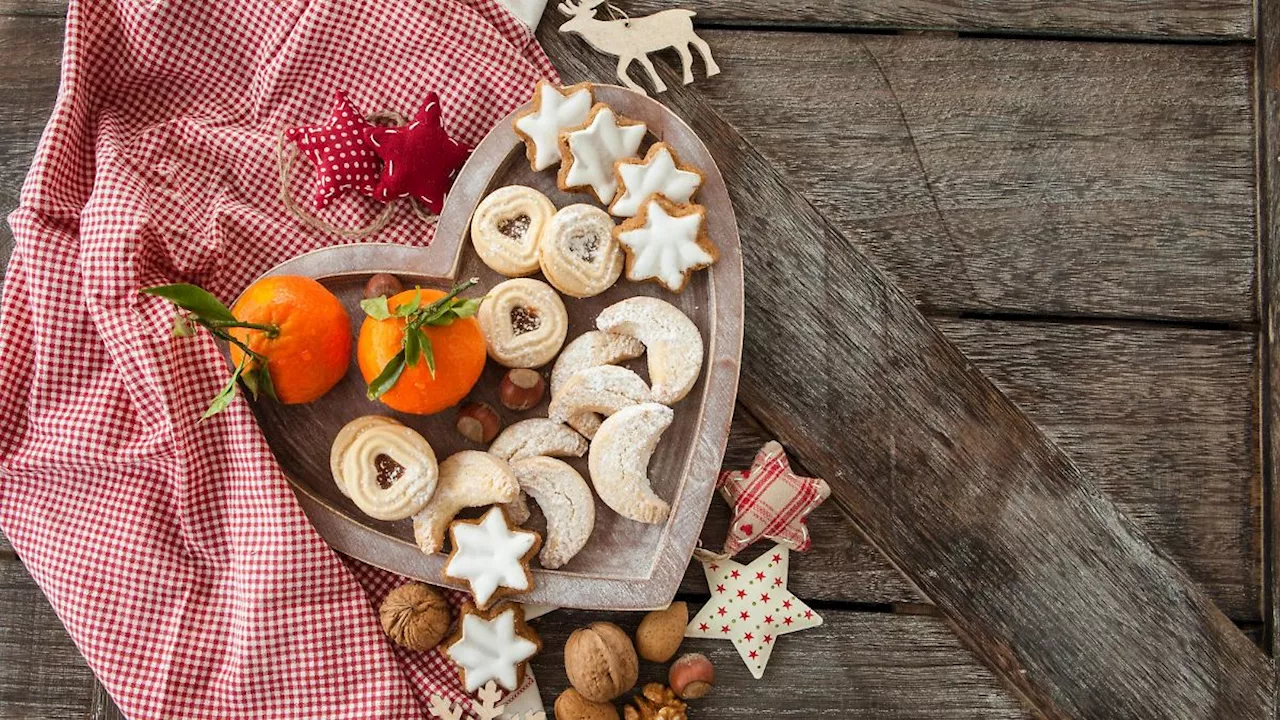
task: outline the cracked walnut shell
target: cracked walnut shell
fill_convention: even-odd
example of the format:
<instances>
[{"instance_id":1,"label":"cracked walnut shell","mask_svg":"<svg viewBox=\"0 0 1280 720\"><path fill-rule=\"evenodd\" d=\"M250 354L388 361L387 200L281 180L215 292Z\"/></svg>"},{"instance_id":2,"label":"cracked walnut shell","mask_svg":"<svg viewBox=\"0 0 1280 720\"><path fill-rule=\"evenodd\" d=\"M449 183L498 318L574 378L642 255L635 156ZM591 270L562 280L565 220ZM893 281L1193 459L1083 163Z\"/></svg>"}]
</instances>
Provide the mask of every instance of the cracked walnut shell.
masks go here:
<instances>
[{"instance_id":1,"label":"cracked walnut shell","mask_svg":"<svg viewBox=\"0 0 1280 720\"><path fill-rule=\"evenodd\" d=\"M446 637L451 625L451 614L449 606L441 595L422 583L407 583L391 591L382 602L379 611L380 621L385 632L396 644L412 650L425 651L433 649Z\"/></svg>"},{"instance_id":2,"label":"cracked walnut shell","mask_svg":"<svg viewBox=\"0 0 1280 720\"><path fill-rule=\"evenodd\" d=\"M659 683L649 683L644 686L642 694L634 697L631 704L624 706L623 720L687 720L687 706L670 688Z\"/></svg>"}]
</instances>

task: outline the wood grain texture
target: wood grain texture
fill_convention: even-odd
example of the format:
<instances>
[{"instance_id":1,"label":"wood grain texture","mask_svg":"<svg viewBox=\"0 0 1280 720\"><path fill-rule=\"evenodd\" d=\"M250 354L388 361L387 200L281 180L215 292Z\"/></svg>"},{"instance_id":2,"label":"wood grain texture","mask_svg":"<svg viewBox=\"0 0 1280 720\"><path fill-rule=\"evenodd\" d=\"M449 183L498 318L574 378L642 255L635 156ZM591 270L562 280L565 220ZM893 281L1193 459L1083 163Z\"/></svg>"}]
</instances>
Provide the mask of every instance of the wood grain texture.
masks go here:
<instances>
[{"instance_id":1,"label":"wood grain texture","mask_svg":"<svg viewBox=\"0 0 1280 720\"><path fill-rule=\"evenodd\" d=\"M754 681L731 643L708 640L685 640L680 652L702 652L710 658L716 667L717 688L709 696L691 704L690 716L702 720L757 718L864 718L868 720L1021 719L1029 715L971 655L940 618L820 609L825 624L801 633L780 637L762 681ZM632 633L642 616L637 614L558 611L532 622L544 642L544 650L531 662L548 708L568 685L563 666L563 645L571 630L597 620L613 621ZM640 682L665 681L666 666L641 661ZM700 607L700 601L691 601L691 613Z\"/></svg>"},{"instance_id":2,"label":"wood grain texture","mask_svg":"<svg viewBox=\"0 0 1280 720\"><path fill-rule=\"evenodd\" d=\"M695 88L685 88L665 64L659 69L672 88L662 99L689 121L715 155L738 210L746 271L747 327L740 400L834 488L832 497L941 611L980 658L1048 718L1272 717L1274 678L1271 663L1166 556L1160 553L1095 485L917 311L900 291L839 231L800 196L769 161L730 125ZM539 38L567 81L609 76L607 61L571 44L544 25ZM797 299L786 323L771 322L774 296L780 289Z\"/></svg>"},{"instance_id":3,"label":"wood grain texture","mask_svg":"<svg viewBox=\"0 0 1280 720\"><path fill-rule=\"evenodd\" d=\"M950 313L968 311L1252 322L1255 250L1254 142L1251 103L1252 48L800 33L705 32L725 72L694 85L824 215L925 309Z\"/></svg>"},{"instance_id":4,"label":"wood grain texture","mask_svg":"<svg viewBox=\"0 0 1280 720\"><path fill-rule=\"evenodd\" d=\"M0 208L6 216L17 204L18 193L55 100L59 78L63 23L60 18L22 17L0 17L0 92L6 99L0 106ZM6 221L0 224L0 264L6 265L12 248L11 232Z\"/></svg>"},{"instance_id":5,"label":"wood grain texture","mask_svg":"<svg viewBox=\"0 0 1280 720\"><path fill-rule=\"evenodd\" d=\"M41 720L45 718L83 718L89 710L92 675L43 595L20 563L13 559L0 557L0 691L0 719Z\"/></svg>"}]
</instances>

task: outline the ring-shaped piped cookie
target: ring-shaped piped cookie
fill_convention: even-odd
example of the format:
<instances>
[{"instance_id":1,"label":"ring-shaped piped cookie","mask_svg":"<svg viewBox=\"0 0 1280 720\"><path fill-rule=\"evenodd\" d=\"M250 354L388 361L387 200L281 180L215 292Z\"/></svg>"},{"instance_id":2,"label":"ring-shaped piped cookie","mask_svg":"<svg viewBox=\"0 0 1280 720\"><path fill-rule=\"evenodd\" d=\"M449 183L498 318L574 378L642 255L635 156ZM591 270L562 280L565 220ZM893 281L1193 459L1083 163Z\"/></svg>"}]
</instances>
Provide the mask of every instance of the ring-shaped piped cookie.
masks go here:
<instances>
[{"instance_id":1,"label":"ring-shaped piped cookie","mask_svg":"<svg viewBox=\"0 0 1280 720\"><path fill-rule=\"evenodd\" d=\"M379 416L364 416L351 421L337 435L331 448L331 470L337 486L362 512L376 519L390 521L407 518L427 505L436 489L438 478L438 465L433 449L422 435L392 419Z\"/></svg>"},{"instance_id":2,"label":"ring-shaped piped cookie","mask_svg":"<svg viewBox=\"0 0 1280 720\"><path fill-rule=\"evenodd\" d=\"M562 293L579 298L592 297L605 291L617 281L625 265L625 254L614 234L615 225L608 213L594 206L583 204L575 204L563 208L555 213L542 236L540 247L540 266L548 281Z\"/></svg>"},{"instance_id":3,"label":"ring-shaped piped cookie","mask_svg":"<svg viewBox=\"0 0 1280 720\"><path fill-rule=\"evenodd\" d=\"M507 277L529 276L539 270L539 247L544 231L555 212L555 207L547 197L535 189L520 185L512 185L495 190L483 199L476 209L471 222L471 239L477 254L488 267Z\"/></svg>"},{"instance_id":4,"label":"ring-shaped piped cookie","mask_svg":"<svg viewBox=\"0 0 1280 720\"><path fill-rule=\"evenodd\" d=\"M534 279L521 278L504 281L490 290L476 315L484 335L489 356L502 365L513 368L538 368L550 362L561 349L567 333L568 319L565 305L554 289L546 283Z\"/></svg>"}]
</instances>

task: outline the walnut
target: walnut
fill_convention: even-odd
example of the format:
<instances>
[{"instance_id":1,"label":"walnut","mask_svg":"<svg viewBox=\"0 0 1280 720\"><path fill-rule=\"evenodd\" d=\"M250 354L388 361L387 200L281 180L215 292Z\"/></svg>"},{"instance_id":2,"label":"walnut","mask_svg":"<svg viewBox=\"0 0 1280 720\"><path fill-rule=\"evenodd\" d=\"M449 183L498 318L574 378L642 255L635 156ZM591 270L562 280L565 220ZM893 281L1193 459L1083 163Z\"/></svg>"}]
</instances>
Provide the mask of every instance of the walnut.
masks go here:
<instances>
[{"instance_id":1,"label":"walnut","mask_svg":"<svg viewBox=\"0 0 1280 720\"><path fill-rule=\"evenodd\" d=\"M424 584L415 582L403 585L391 591L383 601L379 611L381 623L385 632L395 643L411 650L426 651L435 647L447 636L451 623L451 614L448 604L441 595Z\"/></svg>"},{"instance_id":2,"label":"walnut","mask_svg":"<svg viewBox=\"0 0 1280 720\"><path fill-rule=\"evenodd\" d=\"M566 641L564 657L566 673L570 683L584 697L595 702L608 702L634 687L638 678L638 659L632 641L621 628L609 622L596 622L586 627L575 630Z\"/></svg>"},{"instance_id":3,"label":"walnut","mask_svg":"<svg viewBox=\"0 0 1280 720\"><path fill-rule=\"evenodd\" d=\"M644 686L641 695L634 697L631 704L624 707L624 720L687 720L687 706L670 688L659 683L649 683Z\"/></svg>"}]
</instances>

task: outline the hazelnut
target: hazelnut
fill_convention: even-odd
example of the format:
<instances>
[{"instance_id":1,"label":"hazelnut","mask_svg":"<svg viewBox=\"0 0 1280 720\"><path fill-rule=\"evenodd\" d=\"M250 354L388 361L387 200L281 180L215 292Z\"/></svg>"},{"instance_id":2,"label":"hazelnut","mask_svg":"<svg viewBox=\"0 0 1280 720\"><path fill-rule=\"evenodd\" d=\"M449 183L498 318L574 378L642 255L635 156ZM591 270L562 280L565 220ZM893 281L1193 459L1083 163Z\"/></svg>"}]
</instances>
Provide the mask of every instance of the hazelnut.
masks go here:
<instances>
[{"instance_id":1,"label":"hazelnut","mask_svg":"<svg viewBox=\"0 0 1280 720\"><path fill-rule=\"evenodd\" d=\"M585 698L575 689L569 688L558 697L554 705L554 713L556 720L619 720L619 714L612 704L592 701Z\"/></svg>"},{"instance_id":2,"label":"hazelnut","mask_svg":"<svg viewBox=\"0 0 1280 720\"><path fill-rule=\"evenodd\" d=\"M705 655L694 653L682 656L672 664L669 671L668 682L673 692L683 699L696 699L707 695L711 690L714 684L714 667L709 659Z\"/></svg>"},{"instance_id":3,"label":"hazelnut","mask_svg":"<svg viewBox=\"0 0 1280 720\"><path fill-rule=\"evenodd\" d=\"M436 647L444 638L450 629L451 617L449 606L442 596L422 583L411 582L394 589L384 599L379 609L379 616L384 631L395 643L411 650L426 651Z\"/></svg>"},{"instance_id":4,"label":"hazelnut","mask_svg":"<svg viewBox=\"0 0 1280 720\"><path fill-rule=\"evenodd\" d=\"M546 385L542 375L535 370L523 368L516 368L508 371L501 380L499 387L499 399L504 406L515 411L525 411L533 408L541 401L545 393Z\"/></svg>"},{"instance_id":5,"label":"hazelnut","mask_svg":"<svg viewBox=\"0 0 1280 720\"><path fill-rule=\"evenodd\" d=\"M402 291L403 287L401 282L396 276L385 273L379 273L371 276L364 287L363 296L366 299L382 296L390 297Z\"/></svg>"},{"instance_id":6,"label":"hazelnut","mask_svg":"<svg viewBox=\"0 0 1280 720\"><path fill-rule=\"evenodd\" d=\"M634 687L638 679L638 659L631 641L625 632L616 625L606 622L596 622L587 627L575 630L566 641L564 657L566 674L570 683L583 697L595 702L608 702Z\"/></svg>"},{"instance_id":7,"label":"hazelnut","mask_svg":"<svg viewBox=\"0 0 1280 720\"><path fill-rule=\"evenodd\" d=\"M665 663L675 655L682 641L689 618L687 606L685 602L675 602L665 609L648 613L641 622L636 631L636 647L640 657L652 662Z\"/></svg>"},{"instance_id":8,"label":"hazelnut","mask_svg":"<svg viewBox=\"0 0 1280 720\"><path fill-rule=\"evenodd\" d=\"M456 422L456 429L465 439L478 444L490 444L502 429L502 422L496 411L489 405L479 402L472 402L464 405L458 411Z\"/></svg>"}]
</instances>

